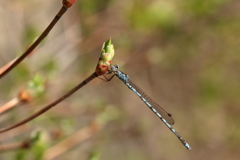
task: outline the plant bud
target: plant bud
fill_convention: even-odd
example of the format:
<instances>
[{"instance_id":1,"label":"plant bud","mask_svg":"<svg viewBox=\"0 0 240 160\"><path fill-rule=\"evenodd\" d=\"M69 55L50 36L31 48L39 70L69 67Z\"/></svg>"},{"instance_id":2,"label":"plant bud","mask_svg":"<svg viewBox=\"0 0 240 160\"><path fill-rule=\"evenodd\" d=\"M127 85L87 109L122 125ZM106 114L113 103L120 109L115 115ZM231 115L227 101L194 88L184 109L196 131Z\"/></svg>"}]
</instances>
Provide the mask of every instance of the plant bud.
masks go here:
<instances>
[{"instance_id":1,"label":"plant bud","mask_svg":"<svg viewBox=\"0 0 240 160\"><path fill-rule=\"evenodd\" d=\"M63 0L62 3L64 7L68 8L72 6L75 1L76 0Z\"/></svg>"}]
</instances>

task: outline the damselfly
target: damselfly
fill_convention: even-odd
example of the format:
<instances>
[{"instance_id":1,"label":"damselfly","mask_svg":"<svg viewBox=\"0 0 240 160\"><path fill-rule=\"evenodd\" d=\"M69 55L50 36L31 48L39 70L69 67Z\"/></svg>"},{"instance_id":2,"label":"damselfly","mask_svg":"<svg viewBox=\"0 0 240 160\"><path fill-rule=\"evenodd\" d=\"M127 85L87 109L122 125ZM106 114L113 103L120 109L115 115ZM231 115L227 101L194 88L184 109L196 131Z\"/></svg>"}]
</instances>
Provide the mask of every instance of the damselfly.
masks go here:
<instances>
[{"instance_id":1,"label":"damselfly","mask_svg":"<svg viewBox=\"0 0 240 160\"><path fill-rule=\"evenodd\" d=\"M114 73L114 74L109 80L109 81L115 76L116 76L130 89L137 95L138 95L143 102L160 118L163 122L175 135L187 149L191 150L191 148L189 144L177 133L175 129L173 129L171 125L175 124L171 114L166 111L159 105L151 99L148 95L144 93L142 89L139 88L136 84L131 81L129 76L126 74L118 70L119 66L117 64L112 66L111 65L111 70L109 70L109 73Z\"/></svg>"}]
</instances>

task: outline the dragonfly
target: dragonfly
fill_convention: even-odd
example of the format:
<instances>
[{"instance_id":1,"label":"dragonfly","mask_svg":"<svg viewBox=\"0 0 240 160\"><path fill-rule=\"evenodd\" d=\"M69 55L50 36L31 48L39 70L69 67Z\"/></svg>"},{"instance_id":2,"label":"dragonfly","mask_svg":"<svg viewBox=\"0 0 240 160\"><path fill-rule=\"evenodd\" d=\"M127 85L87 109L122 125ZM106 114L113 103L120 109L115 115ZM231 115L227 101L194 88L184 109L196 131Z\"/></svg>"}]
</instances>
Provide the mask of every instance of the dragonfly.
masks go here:
<instances>
[{"instance_id":1,"label":"dragonfly","mask_svg":"<svg viewBox=\"0 0 240 160\"><path fill-rule=\"evenodd\" d=\"M172 115L165 110L158 104L154 101L139 87L131 80L130 81L130 76L126 74L119 70L118 71L119 65L118 64L111 66L111 67L108 73L109 74L114 73L114 75L107 80L109 81L115 76L116 76L131 90L151 109L161 120L172 132L188 150L192 150L192 149L188 143L183 139L171 125L175 124L174 123L174 118L173 120Z\"/></svg>"}]
</instances>

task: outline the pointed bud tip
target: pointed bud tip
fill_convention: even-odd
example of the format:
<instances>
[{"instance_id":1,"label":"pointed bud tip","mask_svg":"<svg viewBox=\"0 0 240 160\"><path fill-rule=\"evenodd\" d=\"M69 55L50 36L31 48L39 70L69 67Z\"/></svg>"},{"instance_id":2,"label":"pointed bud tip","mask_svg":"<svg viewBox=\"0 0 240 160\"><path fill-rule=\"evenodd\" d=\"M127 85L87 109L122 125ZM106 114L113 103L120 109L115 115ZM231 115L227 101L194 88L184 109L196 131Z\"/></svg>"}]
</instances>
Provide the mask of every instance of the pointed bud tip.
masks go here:
<instances>
[{"instance_id":1,"label":"pointed bud tip","mask_svg":"<svg viewBox=\"0 0 240 160\"><path fill-rule=\"evenodd\" d=\"M102 48L106 50L107 47L111 45L112 45L111 39L107 40L107 41L103 43L103 47Z\"/></svg>"},{"instance_id":2,"label":"pointed bud tip","mask_svg":"<svg viewBox=\"0 0 240 160\"><path fill-rule=\"evenodd\" d=\"M112 44L111 39L111 37L108 41L107 39L106 45L111 45Z\"/></svg>"},{"instance_id":3,"label":"pointed bud tip","mask_svg":"<svg viewBox=\"0 0 240 160\"><path fill-rule=\"evenodd\" d=\"M112 54L113 51L114 53L114 48L112 43L111 38L110 39L103 43L102 52L100 53L108 53Z\"/></svg>"}]
</instances>

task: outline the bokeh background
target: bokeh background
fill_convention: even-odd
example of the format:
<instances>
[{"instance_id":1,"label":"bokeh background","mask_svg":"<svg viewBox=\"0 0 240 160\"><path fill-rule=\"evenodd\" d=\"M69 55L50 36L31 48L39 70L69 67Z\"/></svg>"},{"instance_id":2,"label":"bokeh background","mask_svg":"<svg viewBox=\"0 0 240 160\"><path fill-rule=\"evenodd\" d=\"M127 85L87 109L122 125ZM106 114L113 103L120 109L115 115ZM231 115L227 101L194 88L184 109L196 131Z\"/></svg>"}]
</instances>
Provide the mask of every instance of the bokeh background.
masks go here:
<instances>
[{"instance_id":1,"label":"bokeh background","mask_svg":"<svg viewBox=\"0 0 240 160\"><path fill-rule=\"evenodd\" d=\"M0 116L0 124L1 128L17 122L37 111L63 94L93 73L100 54L102 43L111 37L115 48L115 56L112 62L119 64L122 71L130 75L131 79L137 84L157 102L173 115L175 122L174 128L194 148L190 153L169 130L145 105L141 100L120 81L116 78L107 83L99 79L94 80L85 86L72 96L43 115L23 126L0 135L0 145L16 142L21 142L37 130L41 130L41 138L37 144L29 149L4 152L0 154L0 159L32 160L41 159L75 160L79 159L110 160L207 160L240 160L240 154L240 97L240 34L239 30L240 26L240 0L134 0L130 1L124 0L76 0L74 6L69 9L42 44L37 48L32 56L28 58L0 81L0 104L4 104L17 95L19 90L25 86L28 81L35 73L40 72L47 77L47 90L43 97L39 98L28 104L14 109ZM27 0L23 1L9 0L0 0L0 67L24 52L34 39L41 33L54 17L61 7L61 0ZM85 138L78 132L98 121L96 132L89 134L90 138ZM54 158L48 158L60 150L56 146L75 134L74 142L70 140L62 146L66 150Z\"/></svg>"}]
</instances>

